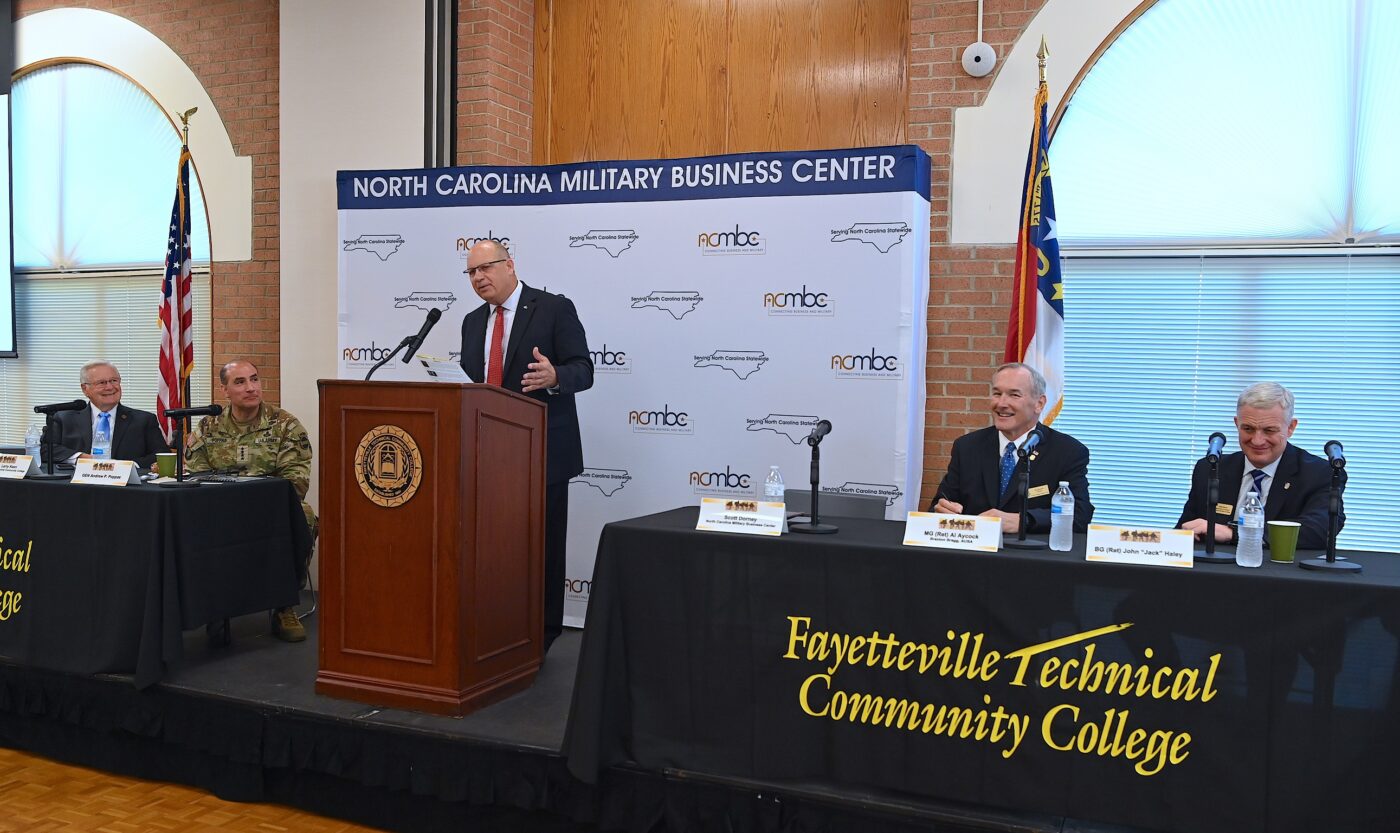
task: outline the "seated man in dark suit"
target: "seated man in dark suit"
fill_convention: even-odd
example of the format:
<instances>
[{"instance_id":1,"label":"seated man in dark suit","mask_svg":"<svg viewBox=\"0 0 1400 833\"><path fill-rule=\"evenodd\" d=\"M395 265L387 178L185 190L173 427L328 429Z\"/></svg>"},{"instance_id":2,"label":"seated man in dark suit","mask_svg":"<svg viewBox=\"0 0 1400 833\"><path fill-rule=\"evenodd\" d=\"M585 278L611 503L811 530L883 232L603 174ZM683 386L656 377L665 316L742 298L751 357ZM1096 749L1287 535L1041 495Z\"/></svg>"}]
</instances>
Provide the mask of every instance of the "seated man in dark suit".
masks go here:
<instances>
[{"instance_id":1,"label":"seated man in dark suit","mask_svg":"<svg viewBox=\"0 0 1400 833\"><path fill-rule=\"evenodd\" d=\"M1235 421L1241 451L1222 456L1218 464L1219 502L1213 509L1216 514L1215 538L1220 543L1236 543L1239 513L1248 489L1257 487L1264 504L1266 520L1297 520L1301 525L1297 545L1299 549L1325 549L1328 532L1328 497L1332 469L1327 461L1287 442L1299 423L1294 416L1294 395L1276 382L1260 382L1249 387L1238 396ZM1203 459L1194 467L1190 492L1178 521L1179 528L1193 531L1198 540L1204 537L1209 508L1205 506L1210 465ZM1339 506L1339 530L1344 522L1344 514Z\"/></svg>"},{"instance_id":2,"label":"seated man in dark suit","mask_svg":"<svg viewBox=\"0 0 1400 833\"><path fill-rule=\"evenodd\" d=\"M1046 403L1046 381L1038 370L1020 362L1001 365L993 375L990 402L994 425L967 434L954 441L949 466L930 508L932 512L999 517L1004 534L1019 533L1019 499L1012 474L1018 460L1017 451L1034 428L1043 436L1029 458L1030 478L1027 505L1027 532L1049 532L1051 499L1060 481L1068 482L1074 497L1074 531L1085 532L1095 510L1090 500L1087 473L1090 453L1084 445L1068 435L1039 424L1038 418Z\"/></svg>"},{"instance_id":3,"label":"seated man in dark suit","mask_svg":"<svg viewBox=\"0 0 1400 833\"><path fill-rule=\"evenodd\" d=\"M122 393L120 373L114 365L104 360L85 364L80 371L80 385L90 404L82 410L57 414L53 449L54 463L72 465L79 457L90 455L94 433L99 426L105 425L110 433L112 458L118 460L132 460L146 470L154 465L156 454L171 451L153 414L120 404ZM48 431L46 427L43 441L47 449Z\"/></svg>"}]
</instances>

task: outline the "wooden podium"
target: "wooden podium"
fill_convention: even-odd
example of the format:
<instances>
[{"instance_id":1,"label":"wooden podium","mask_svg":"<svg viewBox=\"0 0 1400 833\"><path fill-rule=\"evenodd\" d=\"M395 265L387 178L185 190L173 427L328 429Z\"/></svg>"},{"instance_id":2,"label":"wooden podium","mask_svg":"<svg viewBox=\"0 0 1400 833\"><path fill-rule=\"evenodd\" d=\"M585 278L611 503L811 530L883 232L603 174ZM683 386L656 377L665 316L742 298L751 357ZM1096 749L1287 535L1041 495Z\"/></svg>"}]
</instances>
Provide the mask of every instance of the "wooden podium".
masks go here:
<instances>
[{"instance_id":1,"label":"wooden podium","mask_svg":"<svg viewBox=\"0 0 1400 833\"><path fill-rule=\"evenodd\" d=\"M371 703L453 715L465 714L530 686L541 664L546 408L525 396L485 385L320 380L320 607L318 693Z\"/></svg>"}]
</instances>

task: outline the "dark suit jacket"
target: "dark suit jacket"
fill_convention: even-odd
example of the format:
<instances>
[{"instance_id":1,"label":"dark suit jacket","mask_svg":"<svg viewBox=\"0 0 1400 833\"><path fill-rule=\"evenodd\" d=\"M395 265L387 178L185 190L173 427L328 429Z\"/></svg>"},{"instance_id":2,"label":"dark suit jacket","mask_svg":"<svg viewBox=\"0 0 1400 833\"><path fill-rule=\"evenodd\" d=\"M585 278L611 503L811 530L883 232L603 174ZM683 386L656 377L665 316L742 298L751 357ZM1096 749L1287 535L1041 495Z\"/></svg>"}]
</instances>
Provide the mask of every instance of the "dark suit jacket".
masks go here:
<instances>
[{"instance_id":1,"label":"dark suit jacket","mask_svg":"<svg viewBox=\"0 0 1400 833\"><path fill-rule=\"evenodd\" d=\"M1289 443L1286 447L1277 467L1265 507L1265 520L1292 520L1300 523L1298 549L1325 549L1328 532L1328 497L1331 478L1331 468L1329 462ZM1245 459L1243 452L1235 452L1221 458L1218 468L1219 487L1218 502L1230 506L1230 514L1216 513L1216 524L1228 524L1238 516L1239 508L1235 505L1244 475ZM1207 517L1206 499L1209 471L1208 463L1202 458L1193 470L1190 492L1177 525L1195 519ZM1339 531L1344 521L1344 512L1339 504ZM1341 482L1344 490L1347 475L1343 471Z\"/></svg>"},{"instance_id":2,"label":"dark suit jacket","mask_svg":"<svg viewBox=\"0 0 1400 833\"><path fill-rule=\"evenodd\" d=\"M149 469L154 465L156 454L170 451L154 414L131 408L119 403L115 409L113 423L112 453L114 459L136 461L142 468ZM56 415L57 434L54 438L54 463L61 463L75 454L91 453L93 410L91 403L80 411L63 412ZM44 433L44 442L47 442L48 428Z\"/></svg>"},{"instance_id":3,"label":"dark suit jacket","mask_svg":"<svg viewBox=\"0 0 1400 833\"><path fill-rule=\"evenodd\" d=\"M547 404L547 464L546 481L549 485L565 482L583 470L581 442L574 394L592 387L594 369L586 341L585 332L573 304L567 298L532 288L522 282L522 291L503 359L503 388L522 393L521 380L533 358L533 348L538 347L554 366L558 376L558 392L536 391L527 395ZM484 304L466 315L462 323L461 365L472 381L481 382L485 379L486 358L484 348L487 324L491 314L490 304Z\"/></svg>"},{"instance_id":4,"label":"dark suit jacket","mask_svg":"<svg viewBox=\"0 0 1400 833\"><path fill-rule=\"evenodd\" d=\"M1018 512L1020 508L1014 477L1004 499L999 495L1000 475L999 461L1004 441L996 427L990 426L962 436L954 442L948 469L930 506L930 512L941 497L963 504L963 514L978 515L989 509ZM1027 532L1049 531L1051 498L1060 481L1067 481L1075 498L1074 526L1075 532L1085 532L1095 510L1090 500L1087 473L1090 452L1084 445L1067 434L1039 425L1044 437L1030 458L1030 496L1027 502Z\"/></svg>"}]
</instances>

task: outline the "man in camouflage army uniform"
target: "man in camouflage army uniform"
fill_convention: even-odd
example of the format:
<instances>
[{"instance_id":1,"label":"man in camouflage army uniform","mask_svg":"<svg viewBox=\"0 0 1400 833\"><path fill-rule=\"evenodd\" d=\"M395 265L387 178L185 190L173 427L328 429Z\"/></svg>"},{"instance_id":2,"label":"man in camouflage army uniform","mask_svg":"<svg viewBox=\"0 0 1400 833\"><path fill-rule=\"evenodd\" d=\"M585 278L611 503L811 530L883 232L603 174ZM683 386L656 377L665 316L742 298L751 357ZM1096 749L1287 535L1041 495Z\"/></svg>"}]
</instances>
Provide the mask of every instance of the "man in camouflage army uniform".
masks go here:
<instances>
[{"instance_id":1,"label":"man in camouflage army uniform","mask_svg":"<svg viewBox=\"0 0 1400 833\"><path fill-rule=\"evenodd\" d=\"M223 471L246 475L282 477L291 483L298 495L314 542L318 525L316 515L305 499L309 484L313 450L305 428L293 414L263 401L258 369L250 361L236 360L225 364L219 371L220 383L230 406L221 415L203 417L187 439L185 450L186 466L190 472ZM291 607L273 611L273 633L282 640L292 642L304 641L307 633ZM305 575L306 564L302 564L299 579Z\"/></svg>"}]
</instances>

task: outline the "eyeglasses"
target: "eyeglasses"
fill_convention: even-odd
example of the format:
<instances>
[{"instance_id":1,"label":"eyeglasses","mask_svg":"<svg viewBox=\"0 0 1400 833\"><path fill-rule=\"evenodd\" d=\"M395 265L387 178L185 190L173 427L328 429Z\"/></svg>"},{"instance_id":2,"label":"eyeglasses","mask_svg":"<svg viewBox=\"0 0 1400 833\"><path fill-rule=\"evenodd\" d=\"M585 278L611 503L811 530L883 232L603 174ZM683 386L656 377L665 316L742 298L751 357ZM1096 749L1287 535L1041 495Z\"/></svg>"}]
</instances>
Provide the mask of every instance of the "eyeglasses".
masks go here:
<instances>
[{"instance_id":1,"label":"eyeglasses","mask_svg":"<svg viewBox=\"0 0 1400 833\"><path fill-rule=\"evenodd\" d=\"M470 278L474 277L477 272L493 265L504 262L509 258L503 258L487 262L474 267L470 267L464 271Z\"/></svg>"},{"instance_id":2,"label":"eyeglasses","mask_svg":"<svg viewBox=\"0 0 1400 833\"><path fill-rule=\"evenodd\" d=\"M121 382L120 378L110 378L112 379L107 379L83 383L84 386L89 386L99 388L109 386L120 386Z\"/></svg>"}]
</instances>

